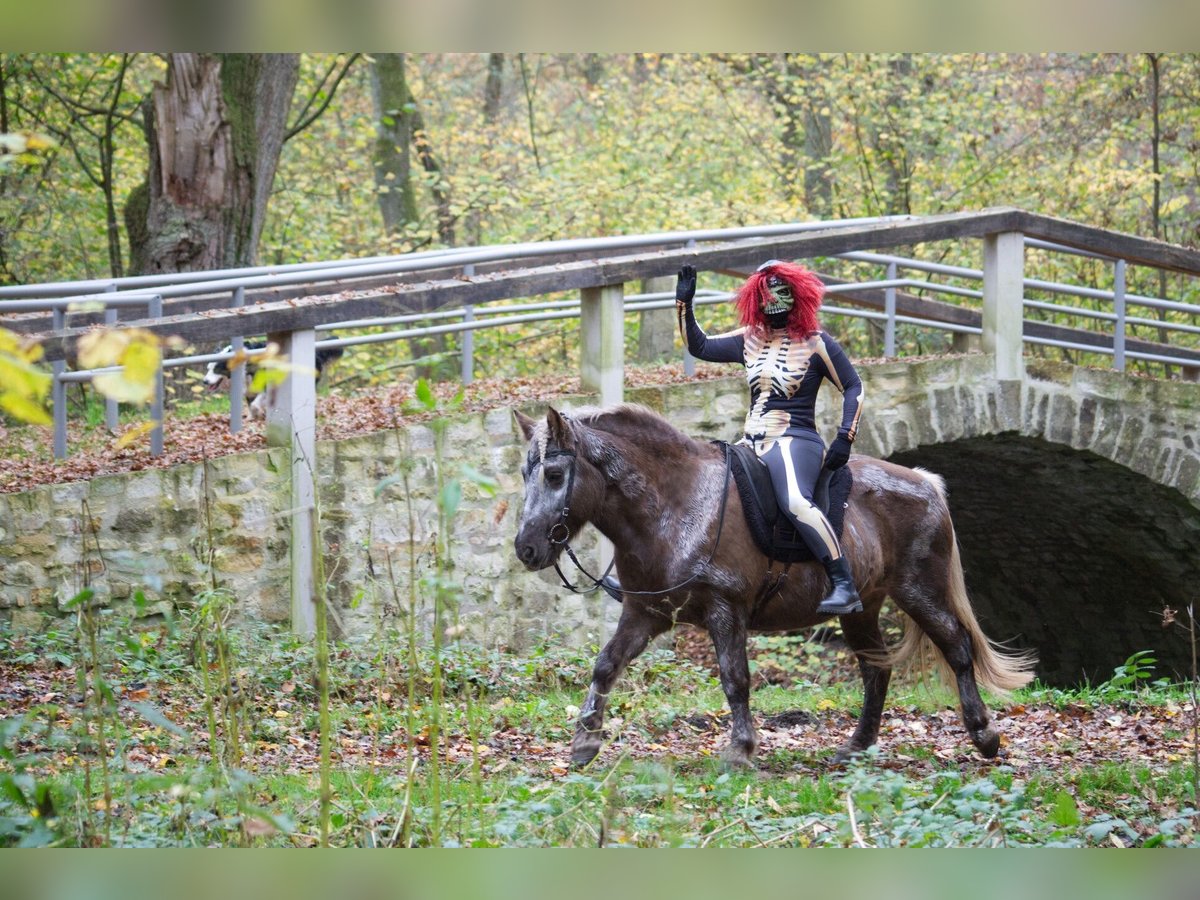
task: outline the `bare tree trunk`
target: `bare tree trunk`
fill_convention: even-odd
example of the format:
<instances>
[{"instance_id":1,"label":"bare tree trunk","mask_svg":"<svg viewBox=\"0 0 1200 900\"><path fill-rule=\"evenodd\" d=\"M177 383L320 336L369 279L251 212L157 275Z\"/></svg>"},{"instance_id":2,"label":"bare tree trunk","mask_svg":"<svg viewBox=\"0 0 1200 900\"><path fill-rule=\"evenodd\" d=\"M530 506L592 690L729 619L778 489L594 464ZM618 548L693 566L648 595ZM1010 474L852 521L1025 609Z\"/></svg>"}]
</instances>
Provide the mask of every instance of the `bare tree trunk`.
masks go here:
<instances>
[{"instance_id":1,"label":"bare tree trunk","mask_svg":"<svg viewBox=\"0 0 1200 900\"><path fill-rule=\"evenodd\" d=\"M412 184L410 148L413 136L413 106L406 79L404 54L382 53L375 55L371 71L371 82L377 116L377 134L374 157L374 170L379 207L388 235L397 234L405 224L415 221L418 216L415 192Z\"/></svg>"},{"instance_id":2,"label":"bare tree trunk","mask_svg":"<svg viewBox=\"0 0 1200 900\"><path fill-rule=\"evenodd\" d=\"M582 70L585 81L588 87L593 89L597 87L602 79L604 74L604 63L603 58L600 54L594 53L588 53L583 56L582 62Z\"/></svg>"},{"instance_id":3,"label":"bare tree trunk","mask_svg":"<svg viewBox=\"0 0 1200 900\"><path fill-rule=\"evenodd\" d=\"M1161 137L1160 103L1161 95L1161 74L1160 69L1161 55L1153 53L1146 53L1151 69L1151 96L1152 132L1151 140L1153 181L1152 220L1152 229L1154 237L1160 240L1165 240L1161 218L1161 183L1162 179L1160 159ZM1158 269L1158 296L1164 299L1167 295L1167 272L1163 269ZM1170 338L1166 329L1159 329L1159 342L1169 343ZM1158 319L1163 320L1167 318L1166 311L1161 309L1157 311ZM1170 366L1164 365L1164 370L1169 376Z\"/></svg>"},{"instance_id":4,"label":"bare tree trunk","mask_svg":"<svg viewBox=\"0 0 1200 900\"><path fill-rule=\"evenodd\" d=\"M440 179L440 168L429 144L415 101L408 89L404 54L383 53L375 55L371 71L372 86L378 119L374 167L380 208L386 230L391 235L399 234L405 224L416 222L419 216L415 189L412 180L411 148L415 147L420 163L429 172ZM449 197L439 180L432 190L438 210L439 238L450 247L454 242L453 224L449 217ZM424 339L410 339L410 356L415 359L430 355L439 356L445 352L447 344L444 334ZM436 362L414 366L414 378L436 378L443 366Z\"/></svg>"},{"instance_id":5,"label":"bare tree trunk","mask_svg":"<svg viewBox=\"0 0 1200 900\"><path fill-rule=\"evenodd\" d=\"M833 194L832 175L829 162L833 147L831 117L826 107L816 108L816 104L808 103L805 112L804 144L807 161L804 176L804 190L806 206L810 214L818 218L830 217L833 210Z\"/></svg>"},{"instance_id":6,"label":"bare tree trunk","mask_svg":"<svg viewBox=\"0 0 1200 900\"><path fill-rule=\"evenodd\" d=\"M183 53L169 55L166 83L156 85L146 105L145 118L150 160L148 182L131 196L125 210L133 271L145 273L191 271L254 264L269 196L283 142L291 100L299 75L299 54L209 54Z\"/></svg>"},{"instance_id":7,"label":"bare tree trunk","mask_svg":"<svg viewBox=\"0 0 1200 900\"><path fill-rule=\"evenodd\" d=\"M634 83L640 85L646 83L649 79L649 67L644 53L635 53L633 57L633 79Z\"/></svg>"},{"instance_id":8,"label":"bare tree trunk","mask_svg":"<svg viewBox=\"0 0 1200 900\"><path fill-rule=\"evenodd\" d=\"M485 86L485 91L483 113L485 123L489 125L495 124L499 118L503 88L503 74L505 58L504 53L489 53L487 78Z\"/></svg>"},{"instance_id":9,"label":"bare tree trunk","mask_svg":"<svg viewBox=\"0 0 1200 900\"><path fill-rule=\"evenodd\" d=\"M911 214L911 184L912 164L910 147L895 142L896 135L903 133L899 128L890 128L891 138L886 144L876 132L872 137L876 150L885 167L887 199L885 214ZM913 73L913 55L906 53L888 61L887 65L891 89L884 111L896 109L903 118L904 90Z\"/></svg>"}]
</instances>

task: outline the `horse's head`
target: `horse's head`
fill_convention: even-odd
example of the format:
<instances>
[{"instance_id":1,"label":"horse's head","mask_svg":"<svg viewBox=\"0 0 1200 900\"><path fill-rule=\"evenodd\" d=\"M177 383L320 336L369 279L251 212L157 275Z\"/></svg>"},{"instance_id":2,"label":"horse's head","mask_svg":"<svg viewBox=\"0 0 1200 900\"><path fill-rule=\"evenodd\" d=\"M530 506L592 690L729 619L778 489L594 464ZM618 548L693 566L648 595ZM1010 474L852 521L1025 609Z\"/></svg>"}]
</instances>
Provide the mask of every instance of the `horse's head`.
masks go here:
<instances>
[{"instance_id":1,"label":"horse's head","mask_svg":"<svg viewBox=\"0 0 1200 900\"><path fill-rule=\"evenodd\" d=\"M515 416L529 444L521 472L525 483L525 498L515 542L515 551L521 562L530 570L544 569L555 562L567 542L587 521L594 503L594 496L599 480L594 469L583 457L576 429L582 427L549 408L544 422L538 422L516 411Z\"/></svg>"}]
</instances>

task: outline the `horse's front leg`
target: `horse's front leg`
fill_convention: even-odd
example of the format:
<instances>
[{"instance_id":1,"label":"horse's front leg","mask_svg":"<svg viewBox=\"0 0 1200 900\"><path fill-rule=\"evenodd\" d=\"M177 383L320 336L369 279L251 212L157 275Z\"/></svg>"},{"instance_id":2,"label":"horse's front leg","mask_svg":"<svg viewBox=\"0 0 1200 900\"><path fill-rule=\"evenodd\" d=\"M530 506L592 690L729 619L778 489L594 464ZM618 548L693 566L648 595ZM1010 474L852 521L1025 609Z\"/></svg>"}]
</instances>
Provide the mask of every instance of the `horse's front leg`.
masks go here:
<instances>
[{"instance_id":1,"label":"horse's front leg","mask_svg":"<svg viewBox=\"0 0 1200 900\"><path fill-rule=\"evenodd\" d=\"M649 615L632 603L626 600L615 632L597 657L590 687L578 720L572 745L571 758L572 765L581 766L587 764L597 755L602 743L602 726L609 693L619 677L629 663L643 652L651 639L668 629L670 622L662 618Z\"/></svg>"},{"instance_id":2,"label":"horse's front leg","mask_svg":"<svg viewBox=\"0 0 1200 900\"><path fill-rule=\"evenodd\" d=\"M759 742L753 723L749 707L750 677L746 647L747 631L745 619L726 604L719 601L712 604L707 615L706 624L717 656L721 683L731 711L731 729L729 745L723 754L724 761L731 766L748 766Z\"/></svg>"}]
</instances>

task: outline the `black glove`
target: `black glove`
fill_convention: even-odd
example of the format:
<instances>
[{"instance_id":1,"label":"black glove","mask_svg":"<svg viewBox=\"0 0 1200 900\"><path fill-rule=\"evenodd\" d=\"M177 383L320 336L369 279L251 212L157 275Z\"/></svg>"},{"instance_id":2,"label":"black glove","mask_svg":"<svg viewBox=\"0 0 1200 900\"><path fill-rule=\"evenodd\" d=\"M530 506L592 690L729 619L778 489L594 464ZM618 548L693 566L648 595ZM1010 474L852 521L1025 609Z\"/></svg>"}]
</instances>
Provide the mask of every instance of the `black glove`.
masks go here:
<instances>
[{"instance_id":1,"label":"black glove","mask_svg":"<svg viewBox=\"0 0 1200 900\"><path fill-rule=\"evenodd\" d=\"M676 289L676 302L690 307L696 291L697 279L695 268L689 265L683 265L679 271Z\"/></svg>"},{"instance_id":2,"label":"black glove","mask_svg":"<svg viewBox=\"0 0 1200 900\"><path fill-rule=\"evenodd\" d=\"M831 443L825 456L824 467L832 471L842 467L848 462L851 450L851 442L848 437L839 434Z\"/></svg>"}]
</instances>

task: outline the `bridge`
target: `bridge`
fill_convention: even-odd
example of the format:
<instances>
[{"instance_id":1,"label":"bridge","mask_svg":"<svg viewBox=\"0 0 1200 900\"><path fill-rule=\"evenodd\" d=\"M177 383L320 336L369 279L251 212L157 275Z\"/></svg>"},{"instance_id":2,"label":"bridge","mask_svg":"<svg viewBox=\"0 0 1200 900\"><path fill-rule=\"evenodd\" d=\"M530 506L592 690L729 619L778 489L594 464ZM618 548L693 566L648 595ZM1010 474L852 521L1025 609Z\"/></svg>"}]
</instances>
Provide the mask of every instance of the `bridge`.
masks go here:
<instances>
[{"instance_id":1,"label":"bridge","mask_svg":"<svg viewBox=\"0 0 1200 900\"><path fill-rule=\"evenodd\" d=\"M624 371L625 284L669 277L685 261L706 272L745 273L767 257L809 260L856 259L885 267L884 277L853 282L830 275L831 313L874 317L884 325L886 356L894 353L897 326L915 322L953 332L955 348L977 352L930 359L862 363L869 406L857 450L939 472L946 477L970 587L989 632L1039 650L1042 677L1061 682L1104 678L1133 651L1152 648L1175 671L1186 672L1191 652L1177 625L1163 629L1163 609L1172 608L1183 622L1200 585L1200 391L1194 278L1200 274L1199 252L1007 208L978 213L862 223L734 240L661 237L653 247L575 253L566 262L528 250L526 264L488 269L472 255L439 258L407 277L360 268L335 268L336 288L314 275L289 280L257 272L206 283L116 289L92 298L114 297L109 318L202 344L267 333L279 340L302 366L315 350L317 332L344 323L562 291L580 292L583 402L637 400L659 408L692 434L729 438L744 413L745 387L740 378L687 382L662 388L626 389ZM292 460L284 495L261 501L276 514L241 536L259 557L227 574L230 586L250 597L290 592L293 627L310 632L314 616L312 500L320 488L328 571L336 570L349 591L369 580L365 557L339 548L411 546L430 537L427 520L412 534L397 526L409 501L428 519L432 500L423 482L433 438L419 426L406 430L403 453L363 438L315 448L313 385L294 375L271 414L272 438ZM500 482L500 499L467 494L452 540L465 575L464 616L485 623L493 640L510 643L531 627L588 634L603 618L599 600L582 603L516 569L509 546L519 489L515 436L505 410L454 423L466 450L450 449ZM58 311L52 324L34 317L20 327L39 336L62 377L90 312L68 323ZM1086 254L1105 273L1103 283L1065 285L1038 278L1033 262L1060 253ZM980 269L880 254L888 249L977 240L983 246ZM1177 297L1141 297L1126 290L1126 267L1148 267L1183 277ZM125 505L113 511L110 531L151 547L166 526L153 513L138 519ZM47 498L12 500L0 522L53 522L72 515ZM19 593L37 579L29 555L16 563L0 554L0 606ZM412 495L402 500L391 491L370 497L383 469L416 458ZM1033 354L1043 345L1062 347L1110 368L1052 363ZM1096 300L1091 308L1056 306L1047 316L1038 290ZM1123 372L1134 359L1172 369L1172 379L1152 379ZM188 476L175 475L168 496L176 508L186 503ZM335 585L333 600L350 630L358 613ZM256 476L233 473L224 481L248 497ZM124 312L139 304L159 307L161 318L139 319ZM899 275L903 268L946 277L941 285ZM89 487L57 491L60 501L76 503ZM231 461L231 469L273 469L274 463ZM343 482L333 493L317 483L331 471ZM1126 307L1141 304L1160 317L1140 320ZM968 298L959 304L930 299L938 291ZM1154 325L1160 340L1147 340L1147 324ZM4 577L23 564L21 578Z\"/></svg>"},{"instance_id":2,"label":"bridge","mask_svg":"<svg viewBox=\"0 0 1200 900\"><path fill-rule=\"evenodd\" d=\"M1137 650L1154 650L1161 674L1191 672L1189 637L1177 626L1164 627L1164 610L1172 610L1185 623L1187 607L1200 601L1200 384L1135 377L1106 370L1028 359L1021 380L996 379L991 357L978 355L911 363L891 362L862 365L869 404L856 450L939 473L945 479L971 596L988 633L1039 651L1039 678L1057 684L1101 681Z\"/></svg>"}]
</instances>

